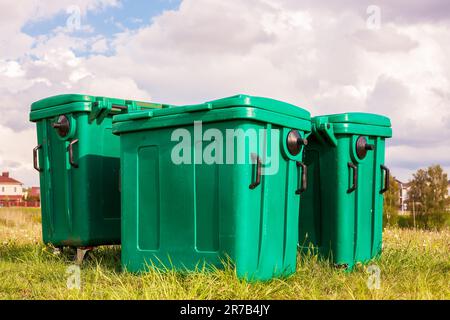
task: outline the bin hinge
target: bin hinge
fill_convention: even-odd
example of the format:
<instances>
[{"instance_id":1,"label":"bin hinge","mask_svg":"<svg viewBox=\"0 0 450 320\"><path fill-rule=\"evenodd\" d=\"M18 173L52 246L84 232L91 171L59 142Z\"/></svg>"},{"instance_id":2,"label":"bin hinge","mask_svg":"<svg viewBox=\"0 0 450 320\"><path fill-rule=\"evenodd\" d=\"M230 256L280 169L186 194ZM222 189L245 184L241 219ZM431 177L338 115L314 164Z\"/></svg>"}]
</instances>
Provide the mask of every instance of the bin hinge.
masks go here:
<instances>
[{"instance_id":1,"label":"bin hinge","mask_svg":"<svg viewBox=\"0 0 450 320\"><path fill-rule=\"evenodd\" d=\"M334 133L334 129L332 124L328 122L322 121L317 122L319 123L313 123L313 133L316 138L323 143L327 142L334 146L337 146L337 140Z\"/></svg>"},{"instance_id":2,"label":"bin hinge","mask_svg":"<svg viewBox=\"0 0 450 320\"><path fill-rule=\"evenodd\" d=\"M97 119L97 122L101 123L107 116L109 114L113 107L112 103L108 101L100 101L102 100L94 102L92 104L91 112L89 116L89 121L92 122Z\"/></svg>"}]
</instances>

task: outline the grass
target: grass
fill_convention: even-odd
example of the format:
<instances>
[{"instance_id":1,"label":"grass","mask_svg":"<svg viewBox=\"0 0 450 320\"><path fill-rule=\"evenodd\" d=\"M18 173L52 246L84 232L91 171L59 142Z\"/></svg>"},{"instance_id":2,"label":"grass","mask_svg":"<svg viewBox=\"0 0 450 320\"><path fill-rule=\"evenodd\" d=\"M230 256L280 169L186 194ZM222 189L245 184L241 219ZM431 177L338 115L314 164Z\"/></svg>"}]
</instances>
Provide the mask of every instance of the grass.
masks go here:
<instances>
[{"instance_id":1,"label":"grass","mask_svg":"<svg viewBox=\"0 0 450 320\"><path fill-rule=\"evenodd\" d=\"M225 269L211 272L196 272L181 274L170 271L164 272L153 271L142 275L136 275L122 272L120 266L120 247L104 247L96 249L81 268L81 290L67 289L67 281L70 275L66 273L68 266L73 265L71 252L55 255L52 250L41 243L41 230L38 210L2 208L0 212L0 299L259 299L450 299L450 230L438 232L397 229L386 229L384 233L384 250L381 259L375 262L381 270L381 285L379 289L370 290L367 285L369 274L366 266L358 266L354 272L348 273L334 268L314 255L299 255L296 274L286 279L278 279L263 283L249 283L236 279L233 269L229 265Z\"/></svg>"}]
</instances>

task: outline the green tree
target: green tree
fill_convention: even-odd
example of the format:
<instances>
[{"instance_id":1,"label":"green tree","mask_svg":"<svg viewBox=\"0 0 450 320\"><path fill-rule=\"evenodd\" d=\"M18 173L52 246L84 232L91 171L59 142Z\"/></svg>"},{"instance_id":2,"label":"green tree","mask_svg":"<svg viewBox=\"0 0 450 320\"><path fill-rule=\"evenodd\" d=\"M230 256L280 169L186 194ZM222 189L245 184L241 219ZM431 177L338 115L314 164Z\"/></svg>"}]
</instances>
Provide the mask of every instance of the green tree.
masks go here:
<instances>
[{"instance_id":1,"label":"green tree","mask_svg":"<svg viewBox=\"0 0 450 320\"><path fill-rule=\"evenodd\" d=\"M414 174L413 173L413 178L410 182L410 189L408 195L408 207L411 211L413 216L415 226L424 223L425 219L426 208L424 204L425 195L427 186L427 174L426 170L420 169Z\"/></svg>"},{"instance_id":2,"label":"green tree","mask_svg":"<svg viewBox=\"0 0 450 320\"><path fill-rule=\"evenodd\" d=\"M434 165L429 167L425 170L421 169L414 174L411 183L411 188L409 192L409 206L414 214L417 226L429 229L434 228L439 229L443 227L447 218L448 212L446 212L446 207L448 191L447 189L448 181L448 177L440 165Z\"/></svg>"},{"instance_id":3,"label":"green tree","mask_svg":"<svg viewBox=\"0 0 450 320\"><path fill-rule=\"evenodd\" d=\"M390 178L390 186L389 190L385 193L384 197L383 216L383 222L384 226L396 226L398 222L398 214L400 203L400 190L399 185L395 179L392 175Z\"/></svg>"}]
</instances>

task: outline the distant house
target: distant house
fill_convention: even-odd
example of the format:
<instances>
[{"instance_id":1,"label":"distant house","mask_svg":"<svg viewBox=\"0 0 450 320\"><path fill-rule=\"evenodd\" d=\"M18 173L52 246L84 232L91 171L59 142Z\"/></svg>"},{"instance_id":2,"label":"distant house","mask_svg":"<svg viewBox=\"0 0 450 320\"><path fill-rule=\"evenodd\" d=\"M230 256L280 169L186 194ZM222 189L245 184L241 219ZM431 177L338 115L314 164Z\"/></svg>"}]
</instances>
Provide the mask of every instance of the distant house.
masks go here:
<instances>
[{"instance_id":1,"label":"distant house","mask_svg":"<svg viewBox=\"0 0 450 320\"><path fill-rule=\"evenodd\" d=\"M404 183L399 180L395 179L399 186L399 194L400 200L399 198L400 208L401 212L404 213L408 210L408 206L407 204L409 191L411 186L411 184L410 182L406 183Z\"/></svg>"},{"instance_id":2,"label":"distant house","mask_svg":"<svg viewBox=\"0 0 450 320\"><path fill-rule=\"evenodd\" d=\"M408 196L411 186L411 182L405 183L402 182L396 179L395 181L397 182L399 186L400 200L400 209L402 213L404 213L409 210L407 202L408 202ZM447 199L449 199L450 201L450 181L449 179L447 188L448 190ZM450 210L450 205L449 203L449 209L447 210Z\"/></svg>"},{"instance_id":3,"label":"distant house","mask_svg":"<svg viewBox=\"0 0 450 320\"><path fill-rule=\"evenodd\" d=\"M40 187L32 187L28 190L27 199L28 200L34 199L39 200L40 200Z\"/></svg>"},{"instance_id":4,"label":"distant house","mask_svg":"<svg viewBox=\"0 0 450 320\"><path fill-rule=\"evenodd\" d=\"M448 191L447 198L450 198L450 179L448 182L448 188L447 186Z\"/></svg>"},{"instance_id":5,"label":"distant house","mask_svg":"<svg viewBox=\"0 0 450 320\"><path fill-rule=\"evenodd\" d=\"M18 205L22 202L23 196L23 187L22 189L23 184L17 180L14 179L9 176L9 172L3 172L0 178L0 206L5 206Z\"/></svg>"},{"instance_id":6,"label":"distant house","mask_svg":"<svg viewBox=\"0 0 450 320\"><path fill-rule=\"evenodd\" d=\"M26 200L23 205L29 207L40 207L40 188L38 187L31 187L25 190L24 199Z\"/></svg>"}]
</instances>

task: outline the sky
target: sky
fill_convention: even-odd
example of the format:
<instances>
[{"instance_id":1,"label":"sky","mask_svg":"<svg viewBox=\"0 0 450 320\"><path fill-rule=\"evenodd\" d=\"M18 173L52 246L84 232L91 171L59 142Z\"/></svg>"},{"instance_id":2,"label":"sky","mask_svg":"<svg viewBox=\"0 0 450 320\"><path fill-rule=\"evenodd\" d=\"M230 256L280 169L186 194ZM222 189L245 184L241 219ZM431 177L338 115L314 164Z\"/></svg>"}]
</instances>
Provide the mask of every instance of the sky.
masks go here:
<instances>
[{"instance_id":1,"label":"sky","mask_svg":"<svg viewBox=\"0 0 450 320\"><path fill-rule=\"evenodd\" d=\"M0 9L0 168L27 185L38 185L38 175L32 167L32 149L37 143L35 125L28 120L31 103L48 96L65 93L81 93L177 104L197 103L240 93L269 97L292 103L308 110L314 115L354 111L384 114L392 119L394 137L387 142L386 163L397 178L406 182L416 170L434 164L441 164L450 174L450 2L446 0L346 0L336 1L314 0L99 0L21 1L1 0Z\"/></svg>"}]
</instances>

